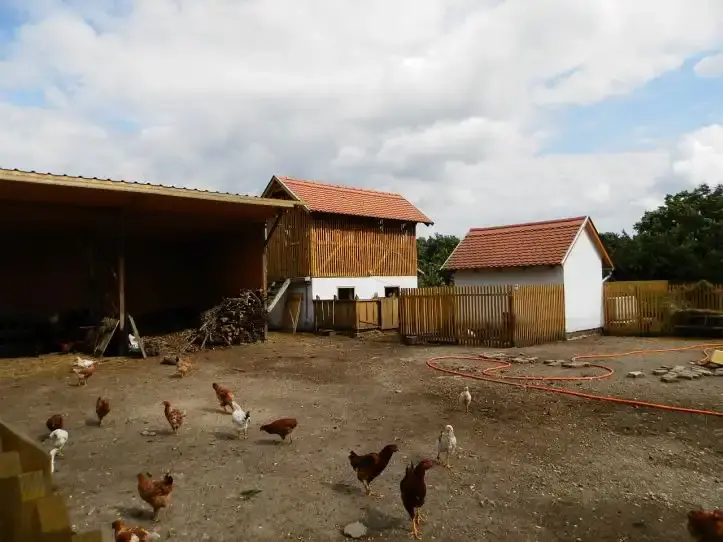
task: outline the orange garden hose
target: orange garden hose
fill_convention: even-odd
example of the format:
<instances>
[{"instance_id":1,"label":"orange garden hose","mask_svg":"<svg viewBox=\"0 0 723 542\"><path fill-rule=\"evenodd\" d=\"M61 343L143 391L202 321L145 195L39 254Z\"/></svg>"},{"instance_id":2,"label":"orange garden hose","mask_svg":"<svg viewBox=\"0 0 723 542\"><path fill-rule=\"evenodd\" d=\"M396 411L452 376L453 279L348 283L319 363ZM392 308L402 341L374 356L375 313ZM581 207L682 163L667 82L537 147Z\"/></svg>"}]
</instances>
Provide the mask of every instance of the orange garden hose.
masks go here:
<instances>
[{"instance_id":1,"label":"orange garden hose","mask_svg":"<svg viewBox=\"0 0 723 542\"><path fill-rule=\"evenodd\" d=\"M588 381L608 378L614 374L614 370L606 366L592 363L588 366L602 369L606 373L590 376L566 377L516 376L498 375L494 378L490 373L511 367L512 363L502 360L486 358L480 355L448 355L431 358L426 362L427 366L435 370L458 376L524 388L570 395L584 398L630 405L654 408L671 411L699 414L723 417L723 412L695 409L608 396L597 395L556 388L535 384L520 383L519 381ZM700 362L706 362L709 358L709 350L716 347L721 348L723 344L698 344L684 347L638 350L620 353L579 355L573 356L572 360L614 358L642 354L648 354L674 352L702 349L706 355ZM485 361L497 364L484 370L481 375L472 374L442 367L436 363L443 360L468 360Z\"/></svg>"}]
</instances>

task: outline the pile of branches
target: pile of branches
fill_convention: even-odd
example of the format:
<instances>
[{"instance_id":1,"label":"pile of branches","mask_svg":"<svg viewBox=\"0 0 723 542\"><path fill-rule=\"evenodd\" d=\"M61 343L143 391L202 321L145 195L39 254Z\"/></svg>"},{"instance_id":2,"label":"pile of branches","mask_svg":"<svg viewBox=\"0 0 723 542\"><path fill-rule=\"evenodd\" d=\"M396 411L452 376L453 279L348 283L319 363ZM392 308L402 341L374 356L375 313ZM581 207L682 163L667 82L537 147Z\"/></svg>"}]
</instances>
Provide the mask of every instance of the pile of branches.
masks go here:
<instances>
[{"instance_id":1,"label":"pile of branches","mask_svg":"<svg viewBox=\"0 0 723 542\"><path fill-rule=\"evenodd\" d=\"M201 324L198 330L194 331L189 338L189 344L199 345L201 349L216 346L227 346L257 342L263 340L263 333L268 320L268 314L266 308L266 296L262 290L243 290L238 297L224 298L220 304L202 313L201 318Z\"/></svg>"},{"instance_id":2,"label":"pile of branches","mask_svg":"<svg viewBox=\"0 0 723 542\"><path fill-rule=\"evenodd\" d=\"M160 336L144 337L143 342L147 356L152 357L186 353L198 351L200 349L197 345L193 344L193 338L197 330L191 329Z\"/></svg>"}]
</instances>

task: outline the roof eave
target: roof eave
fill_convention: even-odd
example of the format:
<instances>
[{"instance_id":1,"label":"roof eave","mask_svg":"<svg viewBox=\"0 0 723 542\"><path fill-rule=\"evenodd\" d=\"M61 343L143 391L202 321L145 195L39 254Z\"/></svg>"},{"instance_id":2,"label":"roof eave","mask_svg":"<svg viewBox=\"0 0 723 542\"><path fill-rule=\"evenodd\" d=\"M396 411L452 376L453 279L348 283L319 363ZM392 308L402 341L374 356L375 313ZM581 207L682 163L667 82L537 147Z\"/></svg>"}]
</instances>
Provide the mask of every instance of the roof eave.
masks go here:
<instances>
[{"instance_id":1,"label":"roof eave","mask_svg":"<svg viewBox=\"0 0 723 542\"><path fill-rule=\"evenodd\" d=\"M355 214L331 212L307 207L308 210L312 215L317 214L333 215L347 217L352 217L377 220L392 220L400 222L405 222L417 224L423 224L429 226L434 225L434 222L426 222L419 220L404 218L381 217L368 215L359 215Z\"/></svg>"},{"instance_id":2,"label":"roof eave","mask_svg":"<svg viewBox=\"0 0 723 542\"><path fill-rule=\"evenodd\" d=\"M94 190L110 192L136 194L143 194L151 196L184 198L185 199L254 205L278 208L292 208L297 204L293 202L253 196L211 192L152 184L143 184L93 178L67 176L48 173L40 173L15 170L0 169L0 181L49 186Z\"/></svg>"},{"instance_id":3,"label":"roof eave","mask_svg":"<svg viewBox=\"0 0 723 542\"><path fill-rule=\"evenodd\" d=\"M598 250L603 265L603 269L612 270L615 268L613 263L604 245L594 224L589 216L586 216L568 249L563 259L562 264L566 262L572 250L584 230L591 234L591 240Z\"/></svg>"},{"instance_id":4,"label":"roof eave","mask_svg":"<svg viewBox=\"0 0 723 542\"><path fill-rule=\"evenodd\" d=\"M311 212L312 210L304 200L300 197L285 183L277 176L274 174L264 190L263 194L267 193L273 184L275 182L279 184L285 192L303 207L307 212Z\"/></svg>"},{"instance_id":5,"label":"roof eave","mask_svg":"<svg viewBox=\"0 0 723 542\"><path fill-rule=\"evenodd\" d=\"M476 266L462 267L446 268L447 271L463 271L486 270L497 270L518 269L525 268L523 269L546 267L557 267L563 265L560 263L537 263L533 264L521 264L515 265L493 266Z\"/></svg>"}]
</instances>

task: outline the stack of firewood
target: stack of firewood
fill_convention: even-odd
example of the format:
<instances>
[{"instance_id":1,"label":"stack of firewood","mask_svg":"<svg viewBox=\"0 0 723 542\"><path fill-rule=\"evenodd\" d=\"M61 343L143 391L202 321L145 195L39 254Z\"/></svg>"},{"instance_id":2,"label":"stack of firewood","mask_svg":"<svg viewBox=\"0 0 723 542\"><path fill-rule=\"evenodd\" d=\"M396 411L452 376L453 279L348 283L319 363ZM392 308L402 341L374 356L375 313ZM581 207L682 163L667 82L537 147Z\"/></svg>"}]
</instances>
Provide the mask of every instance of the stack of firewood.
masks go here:
<instances>
[{"instance_id":1,"label":"stack of firewood","mask_svg":"<svg viewBox=\"0 0 723 542\"><path fill-rule=\"evenodd\" d=\"M228 346L247 343L252 343L263 340L264 331L268 318L266 307L266 298L262 290L243 290L238 297L224 298L220 304L202 313L201 318L201 326L192 335L189 339L190 344L198 344L201 348L217 346Z\"/></svg>"}]
</instances>

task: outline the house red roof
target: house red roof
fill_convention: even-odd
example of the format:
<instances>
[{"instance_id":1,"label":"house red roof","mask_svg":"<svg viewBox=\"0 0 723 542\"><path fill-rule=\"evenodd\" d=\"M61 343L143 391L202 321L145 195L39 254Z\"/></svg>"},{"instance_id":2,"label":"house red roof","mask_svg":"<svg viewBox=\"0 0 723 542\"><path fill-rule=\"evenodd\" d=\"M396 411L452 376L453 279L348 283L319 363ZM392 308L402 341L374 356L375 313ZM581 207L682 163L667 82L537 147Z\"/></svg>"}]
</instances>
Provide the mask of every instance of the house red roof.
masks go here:
<instances>
[{"instance_id":1,"label":"house red roof","mask_svg":"<svg viewBox=\"0 0 723 542\"><path fill-rule=\"evenodd\" d=\"M442 268L449 270L522 267L550 265L561 265L581 228L584 224L600 253L605 267L612 268L613 265L590 218L584 216L572 218L503 226L471 229L455 249Z\"/></svg>"},{"instance_id":2,"label":"house red roof","mask_svg":"<svg viewBox=\"0 0 723 542\"><path fill-rule=\"evenodd\" d=\"M300 201L312 212L319 212L406 221L431 225L432 221L404 197L397 193L385 192L297 179L283 176L274 176L271 181L277 180L283 187Z\"/></svg>"}]
</instances>

